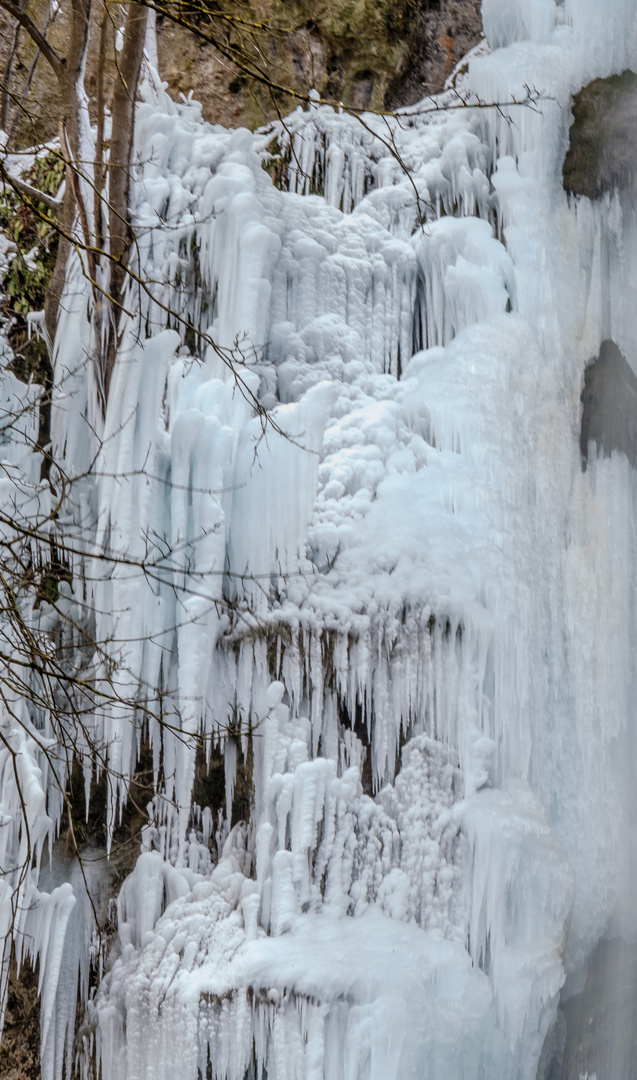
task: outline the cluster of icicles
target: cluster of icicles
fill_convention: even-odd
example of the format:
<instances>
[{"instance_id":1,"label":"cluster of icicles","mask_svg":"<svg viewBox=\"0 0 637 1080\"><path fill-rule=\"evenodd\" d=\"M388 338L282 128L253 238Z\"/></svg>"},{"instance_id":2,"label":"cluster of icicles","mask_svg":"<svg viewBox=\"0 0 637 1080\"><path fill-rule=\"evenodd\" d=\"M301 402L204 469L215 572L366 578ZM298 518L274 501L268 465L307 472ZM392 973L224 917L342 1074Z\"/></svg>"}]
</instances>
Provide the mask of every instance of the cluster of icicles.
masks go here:
<instances>
[{"instance_id":1,"label":"cluster of icicles","mask_svg":"<svg viewBox=\"0 0 637 1080\"><path fill-rule=\"evenodd\" d=\"M560 992L610 922L632 917L620 894L622 836L632 805L618 768L633 709L635 487L628 463L615 457L581 468L577 435L582 370L605 332L635 361L629 292L637 280L635 229L618 196L600 207L568 204L557 179L567 133L569 95L585 81L635 63L635 16L628 1L553 4L553 0L484 0L486 38L446 95L394 118L357 120L316 104L261 133L229 132L203 122L196 102L173 103L150 70L138 104L133 208L141 272L154 284L154 301L131 290L101 443L94 474L76 487L74 527L86 528L86 554L60 597L77 624L90 610L95 639L118 643L114 688L125 702L143 687L156 688L175 734L149 716L145 730L158 785L138 860L117 898L117 929L101 981L89 994L88 959L100 955L76 868L54 851L47 892L42 868L63 808L39 745L51 736L46 722L17 701L0 759L1 926L19 956L40 960L43 1080L100 1069L102 1080L253 1080L487 1080L532 1080L549 1050ZM86 283L72 260L55 349L54 454L80 474L97 453L85 356L89 348ZM116 781L109 787L108 828L111 842L140 750L141 728L126 709L106 706L91 721ZM226 775L220 805L194 805L197 737ZM151 536L169 553L153 579L91 555L125 551L129 563L146 559ZM609 269L626 284L603 327L601 233L612 228ZM218 346L193 357L165 316L167 306L194 323ZM37 487L38 468L17 431L1 449L11 470ZM528 85L542 93L542 109L468 109L458 105L460 92L482 103L524 98ZM3 408L31 392L2 370ZM250 786L247 820L232 818L238 778ZM289 191L276 190L267 174L274 154L282 155ZM42 634L55 622L43 602L31 614ZM87 1010L74 1043L78 974ZM225 350L239 361L243 392L218 354ZM37 858L19 882L27 835ZM109 875L93 870L90 887L107 895ZM255 398L276 422L265 435ZM5 1002L9 953L5 948L0 989ZM10 469L1 497L13 498Z\"/></svg>"}]
</instances>

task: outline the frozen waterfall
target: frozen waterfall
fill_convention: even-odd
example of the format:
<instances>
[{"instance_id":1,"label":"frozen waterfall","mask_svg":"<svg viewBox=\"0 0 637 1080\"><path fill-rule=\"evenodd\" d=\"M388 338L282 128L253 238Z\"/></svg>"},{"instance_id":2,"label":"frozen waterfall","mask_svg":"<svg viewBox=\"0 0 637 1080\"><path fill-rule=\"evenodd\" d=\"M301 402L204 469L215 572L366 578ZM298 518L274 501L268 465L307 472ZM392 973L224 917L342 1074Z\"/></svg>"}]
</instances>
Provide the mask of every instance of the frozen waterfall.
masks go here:
<instances>
[{"instance_id":1,"label":"frozen waterfall","mask_svg":"<svg viewBox=\"0 0 637 1080\"><path fill-rule=\"evenodd\" d=\"M80 484L75 523L94 522L83 548L89 586L65 585L63 603L93 615L96 639L118 642L122 695L159 690L168 728L146 719L157 787L137 864L118 892L116 933L99 987L89 993L90 920L77 874L43 876L62 807L37 743L4 716L0 797L2 866L16 866L28 831L38 856L20 886L17 920L11 875L0 878L0 922L22 957L40 958L43 1080L60 1080L76 1056L85 1080L217 1080L535 1080L549 1067L560 992L579 983L584 962L605 932L637 937L635 870L629 840L635 817L637 481L626 456L591 453L583 471L579 441L584 367L610 337L636 373L637 221L621 192L598 200L568 199L560 184L573 93L593 78L637 67L637 16L633 0L482 0L486 40L461 64L444 95L389 117L356 118L317 104L255 134L207 125L196 101L172 102L150 69L138 104L133 199L140 271L154 288L130 294L100 447L92 428L86 282L72 261L55 349L54 452L79 477L98 453L96 472ZM114 776L109 795L109 834L117 825L139 754L143 724L108 701L91 722ZM220 805L195 804L195 736L225 764L225 793ZM143 560L151 536L172 552L153 578L99 562L104 546ZM198 357L166 305L242 358L240 387L211 347ZM11 499L16 476L37 477L18 430L5 438L1 500ZM0 391L5 412L30 393L6 369ZM247 820L232 819L238 775L251 781ZM74 1051L75 972L88 1008ZM17 759L29 794L24 825L13 768ZM255 399L274 421L265 432ZM274 160L283 177L280 190L270 179Z\"/></svg>"}]
</instances>

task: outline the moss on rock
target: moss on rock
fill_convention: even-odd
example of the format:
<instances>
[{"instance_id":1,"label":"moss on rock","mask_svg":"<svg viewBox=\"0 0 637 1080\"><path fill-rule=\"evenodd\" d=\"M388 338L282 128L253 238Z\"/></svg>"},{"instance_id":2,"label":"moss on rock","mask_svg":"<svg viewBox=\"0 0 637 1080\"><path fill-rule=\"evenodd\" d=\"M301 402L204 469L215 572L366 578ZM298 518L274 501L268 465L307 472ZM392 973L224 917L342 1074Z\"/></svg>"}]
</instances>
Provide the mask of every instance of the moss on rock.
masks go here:
<instances>
[{"instance_id":1,"label":"moss on rock","mask_svg":"<svg viewBox=\"0 0 637 1080\"><path fill-rule=\"evenodd\" d=\"M620 75L595 80L580 90L573 100L573 119L568 150L563 167L563 186L569 194L586 196L592 200L612 190L628 190L637 195L637 74L627 69Z\"/></svg>"},{"instance_id":2,"label":"moss on rock","mask_svg":"<svg viewBox=\"0 0 637 1080\"><path fill-rule=\"evenodd\" d=\"M482 28L479 0L333 0L329 5L312 0L246 0L240 7L242 18L271 28L258 36L260 66L266 57L268 74L280 87L303 93L314 87L324 99L343 102L346 106L381 110L411 103L441 88L456 62L480 39ZM183 91L193 88L207 118L228 122L216 113L220 99L232 115L233 122L255 127L276 115L277 109L284 113L297 103L292 95L273 93L254 79L230 67L211 47L194 41L188 32L163 20L159 30L159 55L161 72L172 88ZM243 36L241 43L248 53L255 43ZM210 91L217 86L215 103ZM238 5L228 0L236 14Z\"/></svg>"},{"instance_id":3,"label":"moss on rock","mask_svg":"<svg viewBox=\"0 0 637 1080\"><path fill-rule=\"evenodd\" d=\"M319 0L210 0L210 9L203 5L188 17L200 23L204 38L171 21L157 6L158 53L160 73L173 96L193 90L207 120L232 127L243 125L253 128L293 108L297 101L285 89L304 94L314 87L323 97L356 108L384 109L407 105L441 89L456 62L481 38L482 29L480 0L332 0L327 4ZM9 126L15 123L14 144L25 147L56 136L59 96L55 78L44 61L40 60L22 111L12 105ZM211 34L228 46L238 47L284 91L272 91L228 59L232 48L224 55L204 39ZM11 90L20 99L35 50L27 35L21 35ZM91 40L86 69L86 86L91 105L96 91L98 24L102 8L93 7ZM64 3L48 35L53 46L64 52L69 30L67 7ZM114 39L117 23L115 19L107 40L105 78L107 99L116 75ZM0 11L0 66L5 67L11 36L11 19ZM46 17L47 0L30 0L30 14L40 26ZM223 14L236 16L258 27L253 33L224 21Z\"/></svg>"}]
</instances>

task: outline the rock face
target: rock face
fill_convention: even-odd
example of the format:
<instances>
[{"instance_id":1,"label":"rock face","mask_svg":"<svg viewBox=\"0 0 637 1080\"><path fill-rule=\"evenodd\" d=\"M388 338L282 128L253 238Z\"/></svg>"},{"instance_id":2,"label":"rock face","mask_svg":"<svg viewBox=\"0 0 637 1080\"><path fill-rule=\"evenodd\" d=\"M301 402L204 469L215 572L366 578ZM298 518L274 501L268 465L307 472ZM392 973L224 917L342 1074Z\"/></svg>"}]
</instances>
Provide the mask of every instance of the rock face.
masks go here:
<instances>
[{"instance_id":1,"label":"rock face","mask_svg":"<svg viewBox=\"0 0 637 1080\"><path fill-rule=\"evenodd\" d=\"M7 1009L0 1047L0 1076L5 1080L40 1080L40 1006L37 987L38 983L37 975L27 963L17 978L14 961L12 961L8 992Z\"/></svg>"},{"instance_id":2,"label":"rock face","mask_svg":"<svg viewBox=\"0 0 637 1080\"><path fill-rule=\"evenodd\" d=\"M441 89L454 66L479 40L482 34L481 0L447 0L441 4L439 0L415 0L413 32L407 64L403 72L397 74L390 83L384 104L390 108L411 104L420 99L426 94L434 93Z\"/></svg>"},{"instance_id":3,"label":"rock face","mask_svg":"<svg viewBox=\"0 0 637 1080\"><path fill-rule=\"evenodd\" d=\"M568 194L586 196L592 200L607 192L627 189L637 196L637 74L627 69L620 75L595 80L581 90L574 98L569 148L563 165L563 185Z\"/></svg>"},{"instance_id":4,"label":"rock face","mask_svg":"<svg viewBox=\"0 0 637 1080\"><path fill-rule=\"evenodd\" d=\"M580 439L583 467L585 469L591 444L596 444L598 454L609 457L613 451L619 451L627 456L633 467L637 467L637 378L619 349L613 341L603 341L599 355L585 370L585 383L581 398L583 406Z\"/></svg>"},{"instance_id":5,"label":"rock face","mask_svg":"<svg viewBox=\"0 0 637 1080\"><path fill-rule=\"evenodd\" d=\"M278 87L304 93L313 87L325 98L356 108L384 109L407 105L440 90L456 63L482 37L481 0L334 0L327 4L314 0L249 0L238 10L232 0L224 0L219 8L265 28L226 36L220 20L200 21L203 33L242 49L253 65L263 68ZM280 113L285 115L296 103L292 95L270 91L228 59L211 44L157 14L159 68L173 96L193 90L207 120L230 126L256 127ZM23 145L57 135L56 84L45 62L40 59L22 115L12 108L9 117L17 116L16 134ZM20 99L35 50L24 33L20 38L10 91ZM52 44L63 51L69 26L63 4L48 34ZM10 20L0 13L0 70L5 68L12 31ZM96 87L96 46L89 51L86 84L90 98ZM33 0L29 8L36 23L44 24L48 0ZM115 71L114 37L107 50L107 86L112 83ZM100 12L96 6L91 19L98 21Z\"/></svg>"}]
</instances>

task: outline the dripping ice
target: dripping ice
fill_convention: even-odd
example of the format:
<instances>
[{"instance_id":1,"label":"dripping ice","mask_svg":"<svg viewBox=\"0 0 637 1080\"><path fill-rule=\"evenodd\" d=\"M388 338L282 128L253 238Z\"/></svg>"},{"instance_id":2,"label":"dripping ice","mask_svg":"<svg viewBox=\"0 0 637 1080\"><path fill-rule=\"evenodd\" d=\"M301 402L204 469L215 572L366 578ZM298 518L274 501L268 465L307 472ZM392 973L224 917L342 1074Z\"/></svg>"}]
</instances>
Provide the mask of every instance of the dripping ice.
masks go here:
<instances>
[{"instance_id":1,"label":"dripping ice","mask_svg":"<svg viewBox=\"0 0 637 1080\"><path fill-rule=\"evenodd\" d=\"M456 88L485 102L506 102L537 89L539 108L463 109L454 90L387 121L410 177L379 138L386 122L370 116L367 127L318 103L255 135L205 124L196 102L173 103L151 69L138 107L134 213L142 269L164 289L123 330L96 479L85 497L99 508L87 555L105 544L141 557L145 535L161 535L179 555L161 584L93 569L96 636L126 642L120 670L122 697L135 685L172 687L174 714L187 736L202 732L225 760L225 805L193 808L193 740L162 735L164 787L154 798L140 856L117 901L118 929L107 971L89 1005L79 1054L87 1077L93 1054L105 1080L195 1079L209 1067L216 1078L534 1079L555 1019L560 990L610 925L634 935L634 898L627 892L624 838L635 797L622 770L634 716L635 477L619 454L580 468L578 429L583 369L606 335L637 365L631 298L637 278L635 223L620 202L568 204L559 179L569 124L569 95L585 82L637 64L636 21L631 1L483 0L485 41L456 73ZM2 721L21 763L36 857L13 930L18 958L40 963L43 1077L58 1080L72 1059L76 983L85 995L92 928L76 873L47 860L62 810L21 704L24 729ZM56 346L55 450L79 474L95 450L85 420L92 392L82 365L88 337L81 272L72 265ZM245 385L270 411L280 432L263 437L259 417L213 353L191 356L160 304L176 307L224 348L241 347ZM93 721L120 782L108 806L111 830L118 820L139 749L130 715L107 707ZM3 866L18 866L25 828L7 749L0 751ZM253 791L249 821L231 820L237 769L252 754ZM35 480L33 458L18 430L1 448L8 472ZM604 326L600 235L611 229L612 326ZM11 375L3 356L2 409L30 393ZM263 166L282 153L289 191L277 191ZM11 875L0 881L0 921L9 931ZM158 774L161 738L151 722L149 733Z\"/></svg>"}]
</instances>

